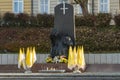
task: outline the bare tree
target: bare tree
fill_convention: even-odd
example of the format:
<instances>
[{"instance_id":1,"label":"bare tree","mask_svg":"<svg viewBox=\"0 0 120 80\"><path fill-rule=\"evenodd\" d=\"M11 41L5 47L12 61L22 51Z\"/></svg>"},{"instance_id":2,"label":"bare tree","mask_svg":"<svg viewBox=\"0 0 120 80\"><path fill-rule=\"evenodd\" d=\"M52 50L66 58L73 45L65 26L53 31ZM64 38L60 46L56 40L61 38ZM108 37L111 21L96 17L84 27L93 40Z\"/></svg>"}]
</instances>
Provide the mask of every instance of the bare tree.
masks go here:
<instances>
[{"instance_id":1,"label":"bare tree","mask_svg":"<svg viewBox=\"0 0 120 80\"><path fill-rule=\"evenodd\" d=\"M85 16L89 15L88 10L88 0L74 0L75 2L76 3L80 5L82 9L83 16Z\"/></svg>"}]
</instances>

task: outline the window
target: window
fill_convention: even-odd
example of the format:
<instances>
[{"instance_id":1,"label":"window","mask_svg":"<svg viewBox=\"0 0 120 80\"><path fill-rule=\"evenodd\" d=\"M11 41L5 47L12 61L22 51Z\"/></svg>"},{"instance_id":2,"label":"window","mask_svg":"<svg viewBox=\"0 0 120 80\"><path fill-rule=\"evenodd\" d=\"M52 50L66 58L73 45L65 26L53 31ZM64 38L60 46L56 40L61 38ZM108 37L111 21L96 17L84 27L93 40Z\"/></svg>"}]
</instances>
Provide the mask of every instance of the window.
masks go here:
<instances>
[{"instance_id":1,"label":"window","mask_svg":"<svg viewBox=\"0 0 120 80\"><path fill-rule=\"evenodd\" d=\"M109 0L99 0L99 6L100 4L99 8L99 12L102 13L108 13L109 11Z\"/></svg>"},{"instance_id":2,"label":"window","mask_svg":"<svg viewBox=\"0 0 120 80\"><path fill-rule=\"evenodd\" d=\"M76 7L77 7L77 14L82 14L82 9L80 5L78 3Z\"/></svg>"},{"instance_id":3,"label":"window","mask_svg":"<svg viewBox=\"0 0 120 80\"><path fill-rule=\"evenodd\" d=\"M92 14L92 0L88 0L88 12Z\"/></svg>"},{"instance_id":4,"label":"window","mask_svg":"<svg viewBox=\"0 0 120 80\"><path fill-rule=\"evenodd\" d=\"M42 14L47 13L48 15L49 11L49 0L40 0L40 13Z\"/></svg>"},{"instance_id":5,"label":"window","mask_svg":"<svg viewBox=\"0 0 120 80\"><path fill-rule=\"evenodd\" d=\"M23 0L13 0L13 12L16 13L23 13Z\"/></svg>"}]
</instances>

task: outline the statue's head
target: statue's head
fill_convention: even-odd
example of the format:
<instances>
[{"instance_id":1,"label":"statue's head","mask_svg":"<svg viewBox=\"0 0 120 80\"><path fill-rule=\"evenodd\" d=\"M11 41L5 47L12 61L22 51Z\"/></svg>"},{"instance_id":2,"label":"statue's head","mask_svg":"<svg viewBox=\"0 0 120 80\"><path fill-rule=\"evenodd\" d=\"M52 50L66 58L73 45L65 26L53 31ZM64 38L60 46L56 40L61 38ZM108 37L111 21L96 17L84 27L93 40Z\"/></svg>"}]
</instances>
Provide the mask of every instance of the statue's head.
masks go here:
<instances>
[{"instance_id":1,"label":"statue's head","mask_svg":"<svg viewBox=\"0 0 120 80\"><path fill-rule=\"evenodd\" d=\"M63 36L62 39L63 44L69 46L73 45L73 42L70 36Z\"/></svg>"}]
</instances>

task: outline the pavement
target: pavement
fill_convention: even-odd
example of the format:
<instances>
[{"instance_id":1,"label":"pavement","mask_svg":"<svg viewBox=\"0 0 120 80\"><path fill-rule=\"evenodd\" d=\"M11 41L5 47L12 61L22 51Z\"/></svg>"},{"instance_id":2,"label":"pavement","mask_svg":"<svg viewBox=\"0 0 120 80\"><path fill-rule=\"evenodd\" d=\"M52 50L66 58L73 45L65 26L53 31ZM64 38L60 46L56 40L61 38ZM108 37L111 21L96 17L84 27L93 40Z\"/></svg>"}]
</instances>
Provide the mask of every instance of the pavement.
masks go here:
<instances>
[{"instance_id":1,"label":"pavement","mask_svg":"<svg viewBox=\"0 0 120 80\"><path fill-rule=\"evenodd\" d=\"M74 73L70 72L62 73L41 73L37 72L31 73L24 73L24 70L23 69L19 69L18 70L17 65L0 65L0 80L120 80L120 64L88 64L86 68L86 71L83 73ZM35 68L31 69L34 71L34 69L37 69L42 65L36 65ZM38 68L36 68L37 66Z\"/></svg>"},{"instance_id":2,"label":"pavement","mask_svg":"<svg viewBox=\"0 0 120 80\"><path fill-rule=\"evenodd\" d=\"M0 73L0 80L120 80L120 73L109 73L95 72L87 72L83 73L11 73L13 74L9 73Z\"/></svg>"},{"instance_id":3,"label":"pavement","mask_svg":"<svg viewBox=\"0 0 120 80\"><path fill-rule=\"evenodd\" d=\"M85 72L97 72L112 73L120 73L120 64L87 64ZM0 65L0 73L22 73L26 70L22 69L18 69L17 66L18 65ZM45 69L47 68L43 67L47 65L43 65L37 64L33 66L31 70L34 72L32 73L38 73L38 70L40 70L44 68ZM55 66L57 68L62 69L66 69L66 72L72 72L70 71L69 71L66 64L62 65L56 65L54 64L50 65L50 64L46 66L53 66L51 67Z\"/></svg>"},{"instance_id":4,"label":"pavement","mask_svg":"<svg viewBox=\"0 0 120 80\"><path fill-rule=\"evenodd\" d=\"M120 72L120 64L88 64L85 72L102 72L113 73L118 72L116 73Z\"/></svg>"}]
</instances>

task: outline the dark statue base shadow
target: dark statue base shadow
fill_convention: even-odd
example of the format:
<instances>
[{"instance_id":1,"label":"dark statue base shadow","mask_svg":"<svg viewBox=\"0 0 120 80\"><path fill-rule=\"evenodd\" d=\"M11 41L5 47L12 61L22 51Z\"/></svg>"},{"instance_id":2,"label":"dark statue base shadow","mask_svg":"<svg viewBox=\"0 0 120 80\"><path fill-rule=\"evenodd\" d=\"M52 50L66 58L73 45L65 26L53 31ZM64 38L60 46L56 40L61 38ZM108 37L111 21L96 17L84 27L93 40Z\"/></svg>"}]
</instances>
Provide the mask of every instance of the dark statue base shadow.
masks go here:
<instances>
[{"instance_id":1,"label":"dark statue base shadow","mask_svg":"<svg viewBox=\"0 0 120 80\"><path fill-rule=\"evenodd\" d=\"M58 34L53 31L54 34L51 34L50 37L52 46L51 51L50 53L52 58L56 57L54 56L59 56L63 55L67 57L68 57L68 50L69 46L73 46L74 43L71 37L67 35Z\"/></svg>"}]
</instances>

